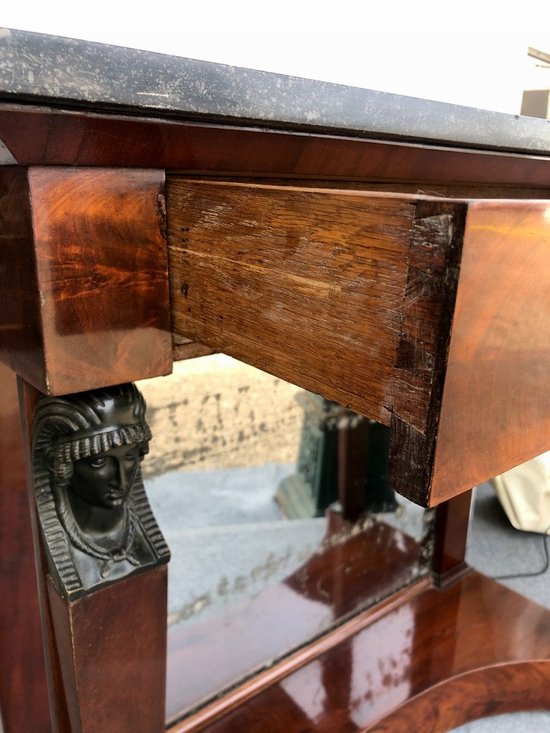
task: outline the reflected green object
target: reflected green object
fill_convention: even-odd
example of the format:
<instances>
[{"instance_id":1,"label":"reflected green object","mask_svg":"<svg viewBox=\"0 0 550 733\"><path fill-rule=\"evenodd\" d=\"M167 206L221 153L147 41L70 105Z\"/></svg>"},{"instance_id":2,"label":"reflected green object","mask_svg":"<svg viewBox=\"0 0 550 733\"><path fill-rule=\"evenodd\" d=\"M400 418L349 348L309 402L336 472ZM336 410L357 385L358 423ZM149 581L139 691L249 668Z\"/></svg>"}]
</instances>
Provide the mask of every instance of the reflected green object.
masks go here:
<instances>
[{"instance_id":1,"label":"reflected green object","mask_svg":"<svg viewBox=\"0 0 550 733\"><path fill-rule=\"evenodd\" d=\"M285 516L293 519L322 516L328 507L339 499L338 474L338 456L339 434L341 430L355 430L360 421L367 420L316 394L303 392L296 397L305 411L296 473L281 482L277 491L276 498ZM369 419L366 448L367 456L367 469L363 488L365 511L375 513L394 511L397 505L393 492L387 483L389 442L390 429ZM341 419L352 414L357 420Z\"/></svg>"}]
</instances>

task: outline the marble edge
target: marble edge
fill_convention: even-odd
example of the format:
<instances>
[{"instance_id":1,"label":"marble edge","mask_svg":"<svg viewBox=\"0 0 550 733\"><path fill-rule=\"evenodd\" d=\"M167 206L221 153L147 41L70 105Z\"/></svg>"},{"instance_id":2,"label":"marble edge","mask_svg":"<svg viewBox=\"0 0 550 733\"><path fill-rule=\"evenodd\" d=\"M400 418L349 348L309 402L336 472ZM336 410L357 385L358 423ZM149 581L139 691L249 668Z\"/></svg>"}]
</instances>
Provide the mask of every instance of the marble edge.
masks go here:
<instances>
[{"instance_id":1,"label":"marble edge","mask_svg":"<svg viewBox=\"0 0 550 733\"><path fill-rule=\"evenodd\" d=\"M215 122L253 124L262 126L384 139L395 139L441 145L511 151L537 155L550 154L550 121L478 109L319 81L110 45L24 31L0 28L0 99L104 110L122 110L136 114L150 114L190 119L205 118Z\"/></svg>"}]
</instances>

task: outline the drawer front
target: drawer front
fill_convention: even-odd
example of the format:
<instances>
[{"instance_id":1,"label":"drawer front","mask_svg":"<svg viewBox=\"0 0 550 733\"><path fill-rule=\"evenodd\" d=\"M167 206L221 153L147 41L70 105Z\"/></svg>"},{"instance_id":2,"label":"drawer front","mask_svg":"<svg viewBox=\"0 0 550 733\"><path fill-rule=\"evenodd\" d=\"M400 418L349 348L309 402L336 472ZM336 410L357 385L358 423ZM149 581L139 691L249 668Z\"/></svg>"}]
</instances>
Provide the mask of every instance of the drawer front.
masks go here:
<instances>
[{"instance_id":1,"label":"drawer front","mask_svg":"<svg viewBox=\"0 0 550 733\"><path fill-rule=\"evenodd\" d=\"M466 204L414 196L199 181L170 178L166 189L173 329L176 337L201 342L391 426L399 444L392 449L392 460L401 478L393 477L396 488L421 503L428 502L432 455L456 286Z\"/></svg>"}]
</instances>

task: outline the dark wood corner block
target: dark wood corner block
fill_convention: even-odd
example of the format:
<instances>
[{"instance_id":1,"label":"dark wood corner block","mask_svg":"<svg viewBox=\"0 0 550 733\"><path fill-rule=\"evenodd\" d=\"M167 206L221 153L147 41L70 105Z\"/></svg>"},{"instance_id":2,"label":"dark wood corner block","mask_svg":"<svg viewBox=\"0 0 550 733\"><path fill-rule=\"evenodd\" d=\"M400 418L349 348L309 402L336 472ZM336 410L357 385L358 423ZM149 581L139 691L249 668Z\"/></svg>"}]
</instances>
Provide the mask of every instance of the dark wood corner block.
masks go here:
<instances>
[{"instance_id":1,"label":"dark wood corner block","mask_svg":"<svg viewBox=\"0 0 550 733\"><path fill-rule=\"evenodd\" d=\"M546 202L448 200L421 196L193 180L171 175L166 186L173 328L176 338L184 337L229 354L392 427L390 476L393 488L419 503L432 506L550 448L550 210Z\"/></svg>"},{"instance_id":2,"label":"dark wood corner block","mask_svg":"<svg viewBox=\"0 0 550 733\"><path fill-rule=\"evenodd\" d=\"M171 344L164 204L164 171L57 168L7 168L0 171L0 272L1 288L0 359L46 394L63 394L170 373L171 369Z\"/></svg>"}]
</instances>

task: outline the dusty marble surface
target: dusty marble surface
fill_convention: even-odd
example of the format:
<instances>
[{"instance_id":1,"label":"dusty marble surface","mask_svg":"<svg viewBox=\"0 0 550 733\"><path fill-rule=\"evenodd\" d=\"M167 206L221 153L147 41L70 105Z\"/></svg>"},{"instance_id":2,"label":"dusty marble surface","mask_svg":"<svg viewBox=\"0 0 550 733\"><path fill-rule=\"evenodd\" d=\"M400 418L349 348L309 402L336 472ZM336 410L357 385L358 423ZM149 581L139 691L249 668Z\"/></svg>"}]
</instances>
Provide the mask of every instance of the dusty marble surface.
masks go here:
<instances>
[{"instance_id":1,"label":"dusty marble surface","mask_svg":"<svg viewBox=\"0 0 550 733\"><path fill-rule=\"evenodd\" d=\"M213 121L234 122L289 129L325 131L331 133L345 132L354 136L411 140L468 147L522 151L541 154L550 152L550 122L543 120L481 110L352 87L125 48L4 28L0 28L0 97L97 109L125 109L137 114L153 114L188 119L207 118Z\"/></svg>"}]
</instances>

